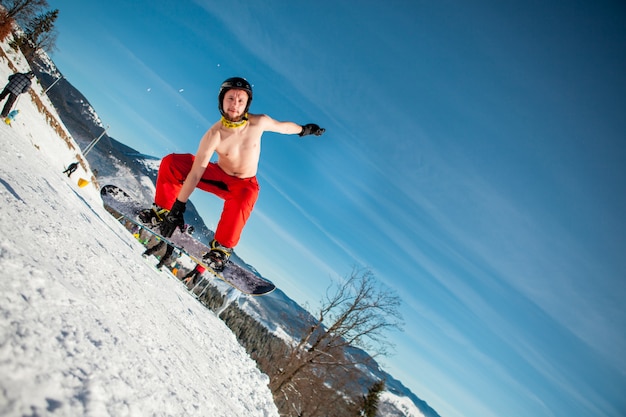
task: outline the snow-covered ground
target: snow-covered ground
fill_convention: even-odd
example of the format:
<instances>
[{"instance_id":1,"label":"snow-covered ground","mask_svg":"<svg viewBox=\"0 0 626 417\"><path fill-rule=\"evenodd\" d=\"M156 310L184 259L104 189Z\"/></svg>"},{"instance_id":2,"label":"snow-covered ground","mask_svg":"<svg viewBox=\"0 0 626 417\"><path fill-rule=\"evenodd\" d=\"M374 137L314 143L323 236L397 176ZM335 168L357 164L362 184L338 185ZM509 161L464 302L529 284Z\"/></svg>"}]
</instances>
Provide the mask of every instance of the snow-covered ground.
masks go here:
<instances>
[{"instance_id":1,"label":"snow-covered ground","mask_svg":"<svg viewBox=\"0 0 626 417\"><path fill-rule=\"evenodd\" d=\"M92 184L80 189L77 184L79 178L91 179L91 174L80 169L69 178L61 172L75 159L79 146L71 150L50 127L26 94L17 103L20 113L11 126L0 123L0 325L0 416L11 416L279 416L268 388L268 378L260 372L230 331L215 315L195 300L180 282L167 272L159 272L140 256L144 248L102 207L98 191ZM0 84L12 73L6 59L0 57ZM20 71L27 71L26 62L17 59L14 63ZM41 94L41 86L34 87Z\"/></svg>"}]
</instances>

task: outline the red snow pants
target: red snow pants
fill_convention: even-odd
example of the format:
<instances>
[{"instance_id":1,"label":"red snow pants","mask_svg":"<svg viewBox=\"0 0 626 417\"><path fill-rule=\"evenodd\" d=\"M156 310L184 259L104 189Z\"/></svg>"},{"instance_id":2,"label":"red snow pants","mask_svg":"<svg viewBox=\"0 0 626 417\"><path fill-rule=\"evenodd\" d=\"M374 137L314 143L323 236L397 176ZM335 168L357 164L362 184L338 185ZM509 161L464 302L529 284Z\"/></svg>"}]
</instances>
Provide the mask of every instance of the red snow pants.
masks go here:
<instances>
[{"instance_id":1,"label":"red snow pants","mask_svg":"<svg viewBox=\"0 0 626 417\"><path fill-rule=\"evenodd\" d=\"M226 174L216 163L209 163L197 187L202 190L212 193L224 200L223 210L215 232L215 238L221 245L231 248L235 247L240 239L241 233L255 205L259 191L259 187L256 177L247 178L243 179ZM186 177L190 171L194 160L194 154L170 154L163 158L158 173L156 185L155 203L161 207L170 209L175 201Z\"/></svg>"}]
</instances>

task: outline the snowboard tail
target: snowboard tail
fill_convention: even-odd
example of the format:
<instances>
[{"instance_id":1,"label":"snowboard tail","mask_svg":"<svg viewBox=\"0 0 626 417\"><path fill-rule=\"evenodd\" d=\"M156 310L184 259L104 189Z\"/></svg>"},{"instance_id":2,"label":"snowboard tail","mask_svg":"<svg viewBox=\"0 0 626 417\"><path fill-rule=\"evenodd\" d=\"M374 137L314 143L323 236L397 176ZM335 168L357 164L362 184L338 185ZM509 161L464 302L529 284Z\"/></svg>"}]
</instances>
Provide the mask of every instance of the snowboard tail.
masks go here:
<instances>
[{"instance_id":1,"label":"snowboard tail","mask_svg":"<svg viewBox=\"0 0 626 417\"><path fill-rule=\"evenodd\" d=\"M257 296L268 294L276 288L274 284L232 261L220 272L215 271L202 257L211 250L208 246L186 233L181 232L178 227L170 238L166 238L160 234L159 227L141 222L138 217L139 212L147 207L115 185L106 185L101 188L101 195L105 208L117 212L127 220L135 224L189 256L192 260L206 268L208 272L245 294Z\"/></svg>"}]
</instances>

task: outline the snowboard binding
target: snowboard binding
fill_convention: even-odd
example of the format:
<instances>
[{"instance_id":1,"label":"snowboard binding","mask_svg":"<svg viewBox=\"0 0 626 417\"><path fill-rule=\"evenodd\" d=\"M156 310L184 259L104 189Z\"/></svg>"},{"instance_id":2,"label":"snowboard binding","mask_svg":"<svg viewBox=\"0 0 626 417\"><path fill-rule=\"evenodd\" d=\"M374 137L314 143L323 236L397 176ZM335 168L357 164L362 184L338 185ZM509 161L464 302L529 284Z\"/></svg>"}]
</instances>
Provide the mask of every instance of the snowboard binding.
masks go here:
<instances>
[{"instance_id":1,"label":"snowboard binding","mask_svg":"<svg viewBox=\"0 0 626 417\"><path fill-rule=\"evenodd\" d=\"M217 272L222 272L229 262L230 257L232 253L232 248L228 248L222 245L214 239L210 242L209 247L212 249L204 255L203 258L211 268Z\"/></svg>"},{"instance_id":2,"label":"snowboard binding","mask_svg":"<svg viewBox=\"0 0 626 417\"><path fill-rule=\"evenodd\" d=\"M162 223L169 210L164 209L155 204L151 208L142 210L138 213L138 217L142 223L146 225L150 225L155 226Z\"/></svg>"}]
</instances>

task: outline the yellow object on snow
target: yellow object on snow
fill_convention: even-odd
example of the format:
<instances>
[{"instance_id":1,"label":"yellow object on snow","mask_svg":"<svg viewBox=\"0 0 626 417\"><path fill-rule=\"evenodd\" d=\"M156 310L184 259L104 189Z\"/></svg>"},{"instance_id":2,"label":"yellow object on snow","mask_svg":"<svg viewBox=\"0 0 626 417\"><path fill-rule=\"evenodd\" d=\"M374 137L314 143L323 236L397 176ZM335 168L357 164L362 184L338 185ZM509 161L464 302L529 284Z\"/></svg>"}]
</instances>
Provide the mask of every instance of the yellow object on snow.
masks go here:
<instances>
[{"instance_id":1,"label":"yellow object on snow","mask_svg":"<svg viewBox=\"0 0 626 417\"><path fill-rule=\"evenodd\" d=\"M79 178L78 182L78 186L81 188L82 188L89 184L89 181L86 180L82 178Z\"/></svg>"}]
</instances>

